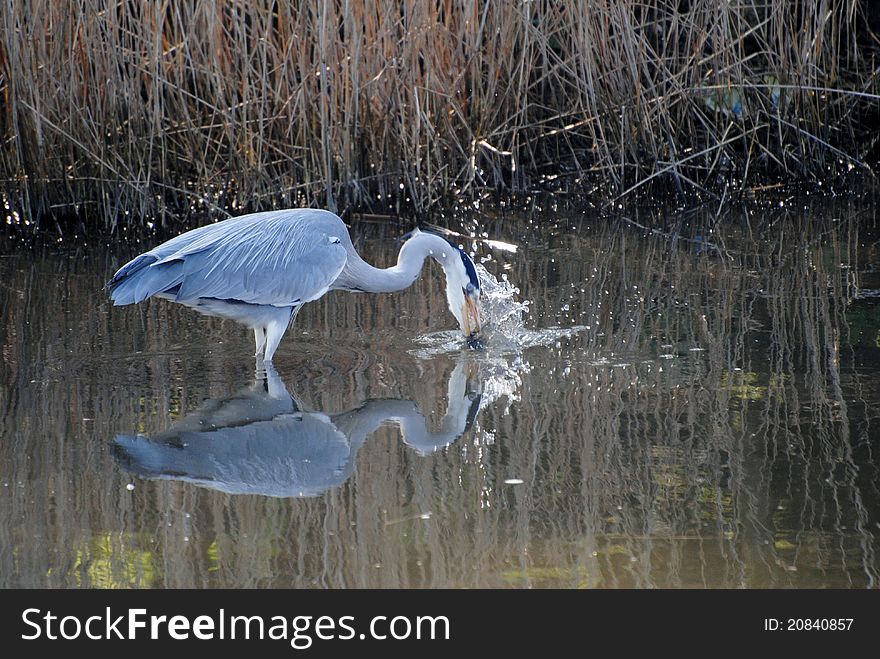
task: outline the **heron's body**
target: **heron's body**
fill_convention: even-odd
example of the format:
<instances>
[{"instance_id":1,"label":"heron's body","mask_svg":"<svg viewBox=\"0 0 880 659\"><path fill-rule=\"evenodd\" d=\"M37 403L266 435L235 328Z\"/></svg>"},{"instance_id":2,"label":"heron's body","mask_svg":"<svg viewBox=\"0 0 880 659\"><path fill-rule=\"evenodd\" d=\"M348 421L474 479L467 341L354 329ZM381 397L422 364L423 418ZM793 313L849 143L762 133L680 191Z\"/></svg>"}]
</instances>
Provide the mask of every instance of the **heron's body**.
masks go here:
<instances>
[{"instance_id":1,"label":"heron's body","mask_svg":"<svg viewBox=\"0 0 880 659\"><path fill-rule=\"evenodd\" d=\"M301 305L319 298L330 290L365 292L393 292L410 286L420 274L425 257L432 256L442 265L447 278L447 296L450 308L467 335L480 330L476 301L480 288L472 262L466 254L440 236L415 230L401 248L397 265L386 269L374 268L361 259L354 248L344 222L332 212L314 209L292 209L244 215L186 232L141 255L120 268L108 284L115 305L135 304L154 296L169 299L206 314L231 319L254 329L257 355L270 362L285 331Z\"/></svg>"}]
</instances>

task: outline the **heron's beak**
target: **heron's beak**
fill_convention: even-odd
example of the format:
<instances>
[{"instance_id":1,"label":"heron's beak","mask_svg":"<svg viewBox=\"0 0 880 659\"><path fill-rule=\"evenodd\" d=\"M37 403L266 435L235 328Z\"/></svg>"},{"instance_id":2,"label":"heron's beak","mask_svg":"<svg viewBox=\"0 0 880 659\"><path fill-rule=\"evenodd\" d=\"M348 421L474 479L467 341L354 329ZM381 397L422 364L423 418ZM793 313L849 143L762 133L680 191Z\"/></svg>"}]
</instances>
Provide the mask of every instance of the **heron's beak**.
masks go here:
<instances>
[{"instance_id":1,"label":"heron's beak","mask_svg":"<svg viewBox=\"0 0 880 659\"><path fill-rule=\"evenodd\" d=\"M469 338L476 336L481 331L481 321L478 301L479 299L479 293L472 295L466 294L463 313L465 335Z\"/></svg>"}]
</instances>

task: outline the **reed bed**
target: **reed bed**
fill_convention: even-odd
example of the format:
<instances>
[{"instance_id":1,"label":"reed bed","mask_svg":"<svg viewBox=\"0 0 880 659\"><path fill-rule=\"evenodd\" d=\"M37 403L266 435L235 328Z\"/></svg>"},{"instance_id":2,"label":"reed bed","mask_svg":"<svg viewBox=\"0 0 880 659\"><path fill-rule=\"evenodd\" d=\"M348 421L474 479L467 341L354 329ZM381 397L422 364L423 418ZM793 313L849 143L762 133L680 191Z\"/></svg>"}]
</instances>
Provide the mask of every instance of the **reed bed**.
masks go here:
<instances>
[{"instance_id":1,"label":"reed bed","mask_svg":"<svg viewBox=\"0 0 880 659\"><path fill-rule=\"evenodd\" d=\"M98 229L191 223L260 208L307 204L398 213L404 207L422 211L441 199L493 189L591 191L610 200L655 187L723 195L769 179L824 181L833 174L855 169L868 172L878 105L877 41L870 27L878 11L856 0L615 0L479 2L472 0L354 0L142 2L99 0L4 0L0 20L0 188L8 223L37 225L72 215Z\"/></svg>"}]
</instances>

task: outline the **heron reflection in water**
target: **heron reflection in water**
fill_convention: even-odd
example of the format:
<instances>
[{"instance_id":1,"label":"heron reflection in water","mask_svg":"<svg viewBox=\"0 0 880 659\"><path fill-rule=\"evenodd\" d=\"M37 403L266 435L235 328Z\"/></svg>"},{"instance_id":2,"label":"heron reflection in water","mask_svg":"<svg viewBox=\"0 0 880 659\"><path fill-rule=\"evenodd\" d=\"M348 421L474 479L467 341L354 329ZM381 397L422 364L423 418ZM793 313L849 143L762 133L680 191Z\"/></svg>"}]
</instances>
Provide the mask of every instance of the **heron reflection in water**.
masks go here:
<instances>
[{"instance_id":1,"label":"heron reflection in water","mask_svg":"<svg viewBox=\"0 0 880 659\"><path fill-rule=\"evenodd\" d=\"M398 399L373 399L350 411L333 414L303 411L270 364L258 370L253 385L228 398L208 400L169 429L152 437L141 435L117 435L113 443L113 454L126 470L144 478L179 480L231 494L255 494L277 497L303 497L316 496L343 484L354 471L356 454L367 438L383 424L394 423L399 427L404 442L422 455L430 454L450 445L471 428L481 407L481 385L474 362L459 361L448 380L448 407L439 428L431 432L425 417L413 401Z\"/></svg>"}]
</instances>

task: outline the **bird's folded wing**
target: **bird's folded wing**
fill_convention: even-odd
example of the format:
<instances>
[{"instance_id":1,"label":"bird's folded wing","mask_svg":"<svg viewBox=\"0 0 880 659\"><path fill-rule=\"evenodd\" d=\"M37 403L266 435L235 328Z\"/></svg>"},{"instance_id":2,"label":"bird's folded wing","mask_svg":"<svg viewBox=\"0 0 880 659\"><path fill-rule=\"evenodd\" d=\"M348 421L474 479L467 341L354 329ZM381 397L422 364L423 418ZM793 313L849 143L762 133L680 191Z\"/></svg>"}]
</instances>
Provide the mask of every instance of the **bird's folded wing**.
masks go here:
<instances>
[{"instance_id":1,"label":"bird's folded wing","mask_svg":"<svg viewBox=\"0 0 880 659\"><path fill-rule=\"evenodd\" d=\"M316 218L278 215L264 219L255 216L248 222L229 223L224 231L206 231L149 266L153 268L173 267L182 269L178 274L180 285L176 298L182 301L200 298L213 298L279 306L299 304L315 299L324 294L343 269L348 255L335 234L340 232L335 223Z\"/></svg>"}]
</instances>

